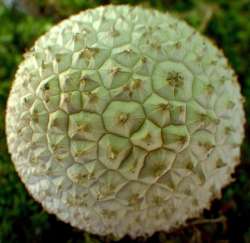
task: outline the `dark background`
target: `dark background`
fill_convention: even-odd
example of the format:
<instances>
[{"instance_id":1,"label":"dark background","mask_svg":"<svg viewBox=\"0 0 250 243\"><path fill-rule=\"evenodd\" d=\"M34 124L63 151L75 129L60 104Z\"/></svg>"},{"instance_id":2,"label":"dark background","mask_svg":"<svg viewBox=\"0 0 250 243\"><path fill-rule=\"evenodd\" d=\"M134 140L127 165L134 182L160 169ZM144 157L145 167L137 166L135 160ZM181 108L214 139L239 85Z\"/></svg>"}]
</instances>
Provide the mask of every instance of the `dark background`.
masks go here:
<instances>
[{"instance_id":1,"label":"dark background","mask_svg":"<svg viewBox=\"0 0 250 243\"><path fill-rule=\"evenodd\" d=\"M211 210L205 212L198 221L191 220L186 227L169 234L158 233L148 239L138 239L133 241L128 238L123 239L122 242L182 243L232 243L250 243L250 114L250 0L150 0L146 1L138 0L22 0L0 0L0 243L12 242L23 243L48 243L53 242L64 243L86 243L113 242L112 237L100 238L77 230L57 220L55 216L47 214L28 194L17 176L7 151L4 129L4 117L6 101L15 71L22 58L22 54L34 43L35 39L46 31L54 24L72 14L88 8L111 3L115 4L126 3L155 8L163 11L167 10L186 20L197 29L215 41L220 48L224 50L226 56L238 75L245 100L245 109L247 118L246 131L246 138L242 148L242 162L234 175L236 181L223 190L223 199L214 201Z\"/></svg>"}]
</instances>

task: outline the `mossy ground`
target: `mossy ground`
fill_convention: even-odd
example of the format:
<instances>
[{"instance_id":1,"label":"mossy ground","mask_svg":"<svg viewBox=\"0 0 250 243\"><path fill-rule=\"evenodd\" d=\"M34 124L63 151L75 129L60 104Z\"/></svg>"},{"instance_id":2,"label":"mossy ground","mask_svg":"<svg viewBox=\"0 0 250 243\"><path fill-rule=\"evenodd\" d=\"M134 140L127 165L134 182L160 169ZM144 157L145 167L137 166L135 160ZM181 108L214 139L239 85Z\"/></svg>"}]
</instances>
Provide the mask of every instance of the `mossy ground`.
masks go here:
<instances>
[{"instance_id":1,"label":"mossy ground","mask_svg":"<svg viewBox=\"0 0 250 243\"><path fill-rule=\"evenodd\" d=\"M236 181L223 190L223 198L214 202L211 210L205 211L201 220L190 223L188 227L184 228L170 234L159 233L147 240L141 239L132 242L170 243L207 242L214 243L218 242L249 243L250 239L250 67L250 0L150 0L146 1L138 0L63 0L53 1L49 0L17 1L13 7L8 8L0 1L0 243L11 242L29 243L70 242L94 243L101 242L111 242L113 238L99 238L79 231L57 220L55 216L47 214L28 194L19 179L10 160L7 150L4 129L4 122L6 101L13 77L18 64L22 59L22 54L34 43L35 39L47 30L51 25L72 14L88 8L110 3L117 4L121 3L138 4L158 9L163 11L168 10L185 19L191 24L216 42L219 47L223 49L230 63L238 75L245 99L245 108L247 117L246 132L246 138L242 148L242 163L238 167L234 176ZM121 242L130 242L130 239L126 238Z\"/></svg>"}]
</instances>

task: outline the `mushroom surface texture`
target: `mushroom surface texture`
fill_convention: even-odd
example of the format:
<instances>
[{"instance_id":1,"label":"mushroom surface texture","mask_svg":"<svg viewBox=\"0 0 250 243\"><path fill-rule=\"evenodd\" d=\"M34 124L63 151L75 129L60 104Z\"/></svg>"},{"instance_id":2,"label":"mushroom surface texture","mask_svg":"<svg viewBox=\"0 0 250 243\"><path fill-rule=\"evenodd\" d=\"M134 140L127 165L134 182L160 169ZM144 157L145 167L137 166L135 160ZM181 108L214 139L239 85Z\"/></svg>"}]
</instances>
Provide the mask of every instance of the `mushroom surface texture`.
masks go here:
<instances>
[{"instance_id":1,"label":"mushroom surface texture","mask_svg":"<svg viewBox=\"0 0 250 243\"><path fill-rule=\"evenodd\" d=\"M221 189L232 181L232 174L240 159L240 148L244 133L244 114L239 84L233 70L229 66L223 54L211 42L185 23L168 14L139 7L119 6L104 6L79 13L58 24L36 41L34 45L24 56L24 60L19 66L8 100L6 119L6 131L9 151L19 176L32 196L49 212L54 213L60 219L78 228L95 234L104 235L112 234L118 238L128 235L132 237L152 235L156 231L168 231L184 224L186 220L200 215L205 208L209 208L212 200L221 196Z\"/></svg>"}]
</instances>

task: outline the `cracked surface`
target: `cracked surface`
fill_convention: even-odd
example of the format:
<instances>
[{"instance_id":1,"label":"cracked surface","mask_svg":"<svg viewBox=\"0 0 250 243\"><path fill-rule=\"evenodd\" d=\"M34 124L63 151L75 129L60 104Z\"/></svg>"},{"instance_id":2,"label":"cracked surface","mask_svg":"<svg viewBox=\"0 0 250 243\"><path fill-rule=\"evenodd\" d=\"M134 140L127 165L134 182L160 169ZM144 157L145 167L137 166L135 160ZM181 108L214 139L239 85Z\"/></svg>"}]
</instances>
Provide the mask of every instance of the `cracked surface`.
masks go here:
<instances>
[{"instance_id":1,"label":"cracked surface","mask_svg":"<svg viewBox=\"0 0 250 243\"><path fill-rule=\"evenodd\" d=\"M101 235L110 234L121 237L128 233L133 237L152 234L156 231L162 230L167 231L184 223L189 218L198 216L204 208L208 208L211 200L220 196L221 188L231 181L231 174L239 161L240 147L243 137L244 116L240 91L237 80L222 53L207 40L184 23L169 15L149 10L124 6L109 6L83 12L64 21L53 28L36 42L33 48L25 55L25 59L19 67L8 101L6 127L9 149L13 161L22 180L31 194L50 212L54 213L62 220L82 229Z\"/></svg>"}]
</instances>

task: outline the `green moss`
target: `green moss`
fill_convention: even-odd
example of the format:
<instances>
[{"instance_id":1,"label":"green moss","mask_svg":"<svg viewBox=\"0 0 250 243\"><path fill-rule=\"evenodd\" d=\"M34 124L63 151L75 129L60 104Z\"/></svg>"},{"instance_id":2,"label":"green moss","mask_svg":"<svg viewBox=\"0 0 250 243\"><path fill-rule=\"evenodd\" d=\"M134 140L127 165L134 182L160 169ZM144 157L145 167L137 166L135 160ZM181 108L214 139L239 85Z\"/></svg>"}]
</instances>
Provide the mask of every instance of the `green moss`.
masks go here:
<instances>
[{"instance_id":1,"label":"green moss","mask_svg":"<svg viewBox=\"0 0 250 243\"><path fill-rule=\"evenodd\" d=\"M245 107L247 118L246 132L250 135L250 54L250 23L249 19L250 7L249 0L150 0L146 1L138 0L60 0L56 1L42 0L28 1L30 5L25 7L23 12L15 9L8 9L0 3L0 18L1 22L0 35L0 242L84 242L88 243L107 242L112 240L108 238L101 239L83 233L59 221L53 216L49 215L29 196L15 171L7 151L4 129L4 118L6 101L15 70L22 57L22 53L30 47L36 38L46 31L52 24L69 15L84 9L110 3L117 4L140 4L153 7L163 11L168 10L176 13L197 28L201 28L204 33L211 38L222 48L239 77L242 90L246 100ZM217 242L222 239L231 242L250 242L250 138L248 134L242 147L242 163L238 168L235 175L237 180L224 190L223 198L214 202L212 210L204 212L204 217L210 218L222 216L226 217L225 223L210 224L195 226L170 234L157 234L146 242L188 242L192 240L201 238L200 242ZM130 242L127 238L122 242ZM204 22L204 16L208 17ZM206 15L210 10L210 15Z\"/></svg>"}]
</instances>

